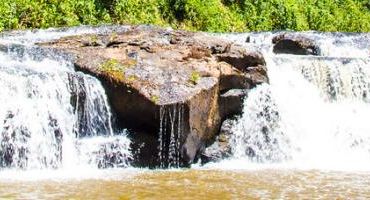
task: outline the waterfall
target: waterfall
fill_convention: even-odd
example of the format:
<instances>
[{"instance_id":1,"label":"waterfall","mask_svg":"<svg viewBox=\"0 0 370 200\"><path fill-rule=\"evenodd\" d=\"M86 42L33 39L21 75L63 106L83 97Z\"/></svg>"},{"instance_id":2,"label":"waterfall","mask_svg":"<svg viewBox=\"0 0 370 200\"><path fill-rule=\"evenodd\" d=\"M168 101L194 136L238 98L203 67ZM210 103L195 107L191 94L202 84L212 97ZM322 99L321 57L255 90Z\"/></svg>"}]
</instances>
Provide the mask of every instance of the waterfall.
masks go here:
<instances>
[{"instance_id":1,"label":"waterfall","mask_svg":"<svg viewBox=\"0 0 370 200\"><path fill-rule=\"evenodd\" d=\"M181 135L184 130L184 104L175 104L173 105L166 105L160 106L160 122L159 139L158 137L159 145L159 159L162 167L180 167L180 143Z\"/></svg>"},{"instance_id":2,"label":"waterfall","mask_svg":"<svg viewBox=\"0 0 370 200\"><path fill-rule=\"evenodd\" d=\"M232 150L234 159L247 159L249 163L286 164L290 166L322 168L365 166L370 165L370 126L367 121L370 117L370 36L366 34L349 34L306 32L298 34L315 41L320 48L320 56L277 55L272 53L272 38L280 33L265 32L261 33L227 34L219 36L254 50L261 50L266 60L270 82L258 86L249 93L244 103L243 113L233 125ZM100 168L128 166L132 158L130 150L130 141L126 136L126 131L116 131L112 122L112 114L103 88L100 82L93 77L74 70L70 56L48 49L36 48L35 43L72 35L91 33L102 34L128 30L128 27L120 26L97 27L88 27L65 29L54 29L35 31L8 32L0 34L0 168L23 169L49 169L72 168L78 166ZM183 140L185 107L181 104L159 106L158 158L162 167L181 167L181 157L180 144Z\"/></svg>"},{"instance_id":3,"label":"waterfall","mask_svg":"<svg viewBox=\"0 0 370 200\"><path fill-rule=\"evenodd\" d=\"M235 159L247 159L253 163L271 163L285 165L292 167L340 169L367 167L370 163L370 125L368 121L370 117L370 65L369 48L365 47L358 42L362 35L356 36L335 36L309 32L308 36L315 37L321 48L325 50L325 56L313 56L277 55L271 53L271 43L263 50L267 64L270 83L258 86L250 92L244 103L243 113L233 128L234 135L232 139L233 154Z\"/></svg>"},{"instance_id":4,"label":"waterfall","mask_svg":"<svg viewBox=\"0 0 370 200\"><path fill-rule=\"evenodd\" d=\"M104 89L98 80L88 75L74 71L72 62L56 52L39 49L33 46L30 40L44 39L51 35L58 37L68 34L77 34L77 31L57 33L50 31L33 33L17 34L1 38L2 44L0 54L0 83L1 87L0 104L0 168L25 169L49 169L70 168L78 166L99 167L99 168L128 166L131 155L129 149L130 141L126 136L126 132L114 132L112 124L112 116ZM82 29L82 33L92 31L88 29ZM15 40L22 44L13 44Z\"/></svg>"}]
</instances>

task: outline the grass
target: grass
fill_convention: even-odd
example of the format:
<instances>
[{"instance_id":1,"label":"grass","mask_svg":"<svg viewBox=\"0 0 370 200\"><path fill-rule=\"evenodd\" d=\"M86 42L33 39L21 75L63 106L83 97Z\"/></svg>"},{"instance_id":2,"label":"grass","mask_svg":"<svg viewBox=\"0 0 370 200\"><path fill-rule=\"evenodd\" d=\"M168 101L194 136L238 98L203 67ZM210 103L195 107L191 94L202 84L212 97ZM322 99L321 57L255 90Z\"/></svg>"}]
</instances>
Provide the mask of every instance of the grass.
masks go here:
<instances>
[{"instance_id":1,"label":"grass","mask_svg":"<svg viewBox=\"0 0 370 200\"><path fill-rule=\"evenodd\" d=\"M127 69L136 65L137 63L137 61L133 59L128 59L124 61L121 62L116 59L109 59L99 65L98 70L102 73L104 73L116 80L122 81L126 80L129 83L131 83L137 80L137 76L133 75L129 75L126 79L126 75L125 73Z\"/></svg>"},{"instance_id":2,"label":"grass","mask_svg":"<svg viewBox=\"0 0 370 200\"><path fill-rule=\"evenodd\" d=\"M158 104L160 99L160 97L156 95L152 95L151 98L150 98L153 103Z\"/></svg>"},{"instance_id":3,"label":"grass","mask_svg":"<svg viewBox=\"0 0 370 200\"><path fill-rule=\"evenodd\" d=\"M128 76L127 81L131 83L138 79L137 76L133 75L129 75L131 76Z\"/></svg>"},{"instance_id":4,"label":"grass","mask_svg":"<svg viewBox=\"0 0 370 200\"><path fill-rule=\"evenodd\" d=\"M282 30L295 30L299 31L306 30L333 31L360 32L370 32L370 2L366 0L272 0L268 1L260 0L81 0L77 1L73 0L0 0L0 30L9 29L43 28L64 26L108 24L153 24L161 26L170 26L174 28L216 32L231 32Z\"/></svg>"},{"instance_id":5,"label":"grass","mask_svg":"<svg viewBox=\"0 0 370 200\"><path fill-rule=\"evenodd\" d=\"M111 77L116 80L123 81L125 77L125 73L126 67L119 62L118 60L114 59L109 59L101 64L98 69L100 72L108 74Z\"/></svg>"},{"instance_id":6,"label":"grass","mask_svg":"<svg viewBox=\"0 0 370 200\"><path fill-rule=\"evenodd\" d=\"M189 81L191 83L194 85L196 85L200 79L201 77L199 73L200 72L194 71L193 71L190 76Z\"/></svg>"}]
</instances>

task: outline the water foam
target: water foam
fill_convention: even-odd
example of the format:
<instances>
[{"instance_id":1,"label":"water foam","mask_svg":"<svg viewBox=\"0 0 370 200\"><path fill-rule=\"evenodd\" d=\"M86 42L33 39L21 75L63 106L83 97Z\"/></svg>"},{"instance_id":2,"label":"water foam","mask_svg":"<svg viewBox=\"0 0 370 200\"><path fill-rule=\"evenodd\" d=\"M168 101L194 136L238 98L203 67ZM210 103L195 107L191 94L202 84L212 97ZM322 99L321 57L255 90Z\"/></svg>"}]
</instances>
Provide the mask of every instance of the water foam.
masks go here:
<instances>
[{"instance_id":1,"label":"water foam","mask_svg":"<svg viewBox=\"0 0 370 200\"><path fill-rule=\"evenodd\" d=\"M90 76L74 71L71 61L55 54L55 52L44 52L32 46L15 45L11 44L15 36L29 43L27 33L1 38L9 42L3 46L0 55L0 84L2 88L0 99L0 167L15 169L25 169L29 170L70 168L86 166L93 167L126 167L131 157L129 150L130 141L126 138L126 133L113 133L112 116L104 89L98 80ZM48 35L52 35L52 38L63 36L67 34L77 34L73 29L69 32L55 32L51 30L32 33L36 38L49 39ZM84 29L77 33L86 33ZM56 56L57 60L52 57Z\"/></svg>"},{"instance_id":2,"label":"water foam","mask_svg":"<svg viewBox=\"0 0 370 200\"><path fill-rule=\"evenodd\" d=\"M234 128L233 149L234 157L230 160L225 160L219 164L225 169L236 165L255 168L256 165L262 168L278 167L285 168L343 170L367 170L370 165L370 126L367 121L370 117L370 104L369 100L370 84L370 58L365 56L367 51L352 45L353 51L343 52L341 47L337 53L332 46L333 51L328 53L330 57L316 56L273 55L270 47L266 50L265 55L270 83L261 85L251 91L244 103L243 114ZM354 40L346 38L349 42L344 45L347 49ZM358 51L363 52L359 56Z\"/></svg>"}]
</instances>

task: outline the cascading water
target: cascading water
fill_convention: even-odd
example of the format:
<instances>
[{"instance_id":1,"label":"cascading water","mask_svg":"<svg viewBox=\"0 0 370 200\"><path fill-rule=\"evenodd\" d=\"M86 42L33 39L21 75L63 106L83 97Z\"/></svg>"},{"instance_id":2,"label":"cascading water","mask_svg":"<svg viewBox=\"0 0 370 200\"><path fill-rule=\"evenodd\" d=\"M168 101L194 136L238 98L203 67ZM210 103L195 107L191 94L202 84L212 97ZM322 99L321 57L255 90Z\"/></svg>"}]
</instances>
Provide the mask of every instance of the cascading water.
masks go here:
<instances>
[{"instance_id":1,"label":"cascading water","mask_svg":"<svg viewBox=\"0 0 370 200\"><path fill-rule=\"evenodd\" d=\"M125 133L115 134L112 127L112 117L105 93L99 81L92 77L73 70L72 62L57 53L39 49L27 43L29 35L22 35L5 37L0 40L6 45L1 47L0 58L0 83L1 87L0 106L0 166L15 169L51 169L81 166L100 167L98 168L127 166L131 155L129 151L130 142ZM33 40L41 38L45 35L42 31L34 34ZM51 32L49 36L54 34L55 38L69 33L59 34ZM96 30L82 29L82 33ZM14 40L25 45L14 45ZM69 34L76 34L75 30Z\"/></svg>"},{"instance_id":2,"label":"cascading water","mask_svg":"<svg viewBox=\"0 0 370 200\"><path fill-rule=\"evenodd\" d=\"M366 169L370 164L370 127L368 121L370 117L370 60L367 48L357 44L351 36L343 37L341 42L336 41L328 44L328 36L317 34L315 36L324 51L325 56L312 56L276 55L271 53L271 43L268 49L264 49L270 83L261 85L251 91L244 103L243 115L238 119L233 131L235 135L233 139L233 151L235 159L246 158L253 162L262 163L279 163L291 167L310 168L345 169L358 169L362 167Z\"/></svg>"},{"instance_id":3,"label":"cascading water","mask_svg":"<svg viewBox=\"0 0 370 200\"><path fill-rule=\"evenodd\" d=\"M353 163L357 165L370 163L370 140L368 127L366 121L370 116L370 68L369 47L358 41L370 41L367 35L329 35L314 33L301 33L306 37L310 37L317 41L321 49L321 56L307 56L275 55L271 53L271 40L275 33L252 33L241 35L228 35L224 37L243 44L247 35L250 43L254 43L264 54L267 64L270 82L259 86L250 92L244 104L244 113L234 126L233 153L236 158L247 158L256 163L293 163L297 166L314 167L329 167ZM34 43L76 34L122 31L128 27L84 28L76 29L5 33L0 39L0 81L2 88L0 99L0 167L31 169L72 167L78 165L90 165L104 167L126 166L130 158L129 141L124 134L113 133L110 110L102 86L95 78L74 71L67 56L34 47ZM165 106L160 109L159 156L162 167L178 167L180 163L179 141L182 130L184 108L179 105Z\"/></svg>"},{"instance_id":4,"label":"cascading water","mask_svg":"<svg viewBox=\"0 0 370 200\"><path fill-rule=\"evenodd\" d=\"M158 137L159 145L159 159L162 167L180 167L180 141L181 133L183 133L184 115L184 105L180 104L175 104L173 105L166 105L160 107L160 122L159 139Z\"/></svg>"},{"instance_id":5,"label":"cascading water","mask_svg":"<svg viewBox=\"0 0 370 200\"><path fill-rule=\"evenodd\" d=\"M74 71L69 56L35 47L34 43L70 35L116 31L116 28L78 28L30 32L8 33L0 35L0 199L122 199L168 198L237 199L369 199L370 186L370 126L368 122L370 115L370 57L370 35L362 34L351 35L312 33L296 33L313 38L319 43L321 56L276 55L271 53L271 40L277 33L227 34L223 37L250 48L261 49L266 60L270 82L258 86L249 92L244 104L244 113L238 120L229 123L223 136L218 142L223 146L231 136L233 158L205 165L192 165L193 169L172 170L124 169L95 170L99 168L114 167L126 167L132 158L129 149L130 142L124 133L118 133L112 127L111 114L104 91L99 81L88 75ZM187 131L189 125L186 121L188 110L187 105L173 104L160 107L159 112L160 121L158 142L151 136L143 139L146 143L140 143L139 148L148 145L152 155L157 146L159 153L154 159L160 159L161 167L181 167L179 146L183 139L181 134ZM214 170L219 167L233 170ZM227 129L233 125L233 134ZM248 35L249 44L244 44ZM367 45L359 42L367 40Z\"/></svg>"}]
</instances>

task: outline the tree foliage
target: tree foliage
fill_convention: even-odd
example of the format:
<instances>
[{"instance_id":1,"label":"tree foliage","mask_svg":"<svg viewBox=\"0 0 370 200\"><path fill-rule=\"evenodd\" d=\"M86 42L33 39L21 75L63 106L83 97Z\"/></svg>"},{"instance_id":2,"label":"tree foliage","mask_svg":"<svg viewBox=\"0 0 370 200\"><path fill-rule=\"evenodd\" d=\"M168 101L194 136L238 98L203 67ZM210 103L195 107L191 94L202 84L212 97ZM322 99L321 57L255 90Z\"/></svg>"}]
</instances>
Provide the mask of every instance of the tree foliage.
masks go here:
<instances>
[{"instance_id":1,"label":"tree foliage","mask_svg":"<svg viewBox=\"0 0 370 200\"><path fill-rule=\"evenodd\" d=\"M110 23L129 24L153 24L191 30L222 32L230 32L280 30L308 30L331 31L364 32L370 32L370 0L364 0L247 0L77 0L0 0L0 30L9 29L42 28L64 26L71 26L83 24L93 25Z\"/></svg>"}]
</instances>

